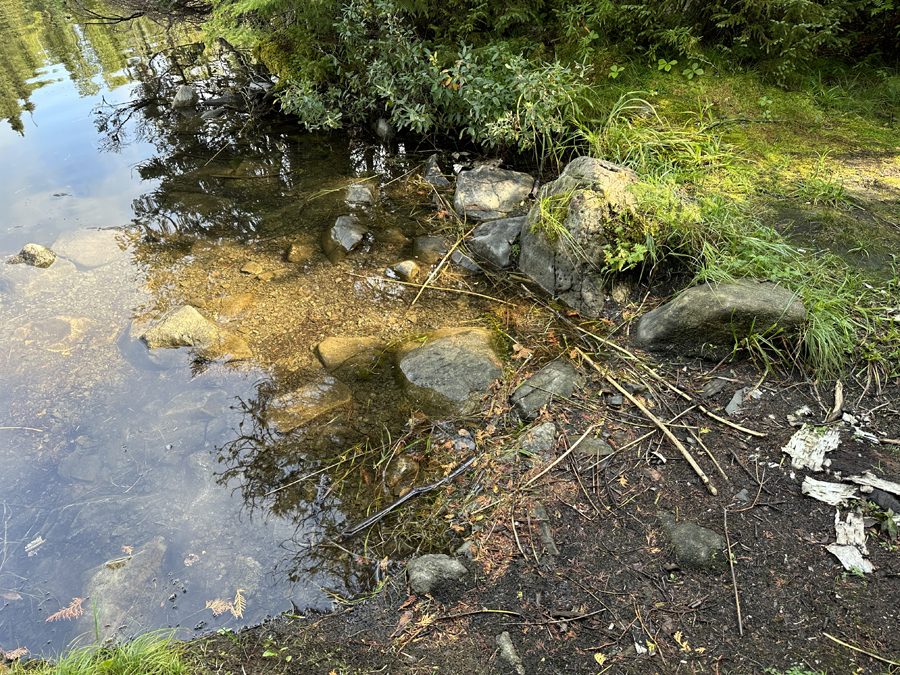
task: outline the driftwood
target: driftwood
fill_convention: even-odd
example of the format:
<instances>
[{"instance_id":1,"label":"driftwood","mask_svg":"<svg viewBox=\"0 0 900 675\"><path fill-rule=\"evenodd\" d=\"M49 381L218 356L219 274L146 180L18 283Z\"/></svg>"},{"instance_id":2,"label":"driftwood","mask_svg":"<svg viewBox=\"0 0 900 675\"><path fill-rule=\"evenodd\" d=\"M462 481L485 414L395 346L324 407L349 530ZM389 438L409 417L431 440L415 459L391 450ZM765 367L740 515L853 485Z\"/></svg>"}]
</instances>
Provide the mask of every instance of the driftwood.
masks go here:
<instances>
[{"instance_id":1,"label":"driftwood","mask_svg":"<svg viewBox=\"0 0 900 675\"><path fill-rule=\"evenodd\" d=\"M415 488L405 495L381 511L363 521L357 525L346 530L341 533L336 537L336 541L342 541L349 538L370 527L382 519L392 511L404 503L414 498L419 495L429 492L453 480L471 466L474 462L476 458L473 456L450 473L440 480L430 485Z\"/></svg>"}]
</instances>

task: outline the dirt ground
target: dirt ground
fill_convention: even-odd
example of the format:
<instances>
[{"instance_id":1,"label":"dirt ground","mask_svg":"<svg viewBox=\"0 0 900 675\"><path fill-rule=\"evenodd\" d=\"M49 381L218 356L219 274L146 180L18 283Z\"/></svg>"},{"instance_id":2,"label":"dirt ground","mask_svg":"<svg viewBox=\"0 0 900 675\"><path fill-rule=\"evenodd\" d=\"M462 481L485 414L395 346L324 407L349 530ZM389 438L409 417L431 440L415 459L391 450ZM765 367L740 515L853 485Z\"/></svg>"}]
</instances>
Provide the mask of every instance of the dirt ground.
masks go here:
<instances>
[{"instance_id":1,"label":"dirt ground","mask_svg":"<svg viewBox=\"0 0 900 675\"><path fill-rule=\"evenodd\" d=\"M762 374L748 361L720 365L696 360L648 361L663 378L689 396L690 402L621 360L605 361L618 381L635 384L638 400L670 426L704 469L718 494L710 495L678 450L628 400L618 406L607 380L581 363L585 384L571 400L555 402L534 424L553 420L560 432L555 458L590 427L618 452L603 462L576 449L530 485L548 463L512 459L499 465L505 484L493 484L498 506L471 538L474 558L460 558L470 571L463 581L424 598L409 595L403 563L387 565L388 581L367 599L341 604L331 615L283 616L238 634L224 633L191 642L188 654L210 673L516 673L518 668L501 657L495 638L506 631L522 663L518 673L900 673L900 553L874 520L867 520L867 549L874 573L847 572L825 546L835 541L835 508L801 494L801 482L808 471L793 469L782 448L799 427L796 410L809 405L808 423L820 427L834 404L833 385ZM828 425L840 431L841 445L830 454L832 470L847 476L869 470L884 480L900 481L900 383L869 380L846 379L843 410L861 421L861 428L883 441L877 444L861 438L842 420ZM725 549L711 570L681 569L658 515L666 511L727 536L734 573ZM544 505L558 555L549 555L532 511L536 501ZM761 396L750 396L733 417L722 412L737 389L753 387ZM755 437L707 416L700 407L760 435ZM700 392L717 376L725 387L704 400ZM722 466L723 478L694 436ZM456 480L460 487L473 477L469 473Z\"/></svg>"}]
</instances>

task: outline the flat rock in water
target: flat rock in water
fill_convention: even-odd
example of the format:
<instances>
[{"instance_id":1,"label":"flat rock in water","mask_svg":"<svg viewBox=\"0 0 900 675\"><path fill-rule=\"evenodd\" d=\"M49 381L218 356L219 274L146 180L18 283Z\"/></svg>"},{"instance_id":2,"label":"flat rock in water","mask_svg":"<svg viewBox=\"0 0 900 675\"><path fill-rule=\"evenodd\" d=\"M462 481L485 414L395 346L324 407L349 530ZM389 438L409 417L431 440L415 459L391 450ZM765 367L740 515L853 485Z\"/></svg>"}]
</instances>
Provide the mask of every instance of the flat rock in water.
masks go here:
<instances>
[{"instance_id":1,"label":"flat rock in water","mask_svg":"<svg viewBox=\"0 0 900 675\"><path fill-rule=\"evenodd\" d=\"M344 215L337 218L335 224L322 235L322 246L325 254L331 262L335 264L341 260L362 242L368 231L355 216Z\"/></svg>"},{"instance_id":2,"label":"flat rock in water","mask_svg":"<svg viewBox=\"0 0 900 675\"><path fill-rule=\"evenodd\" d=\"M185 305L171 309L153 326L140 337L149 349L188 347L194 347L200 357L210 360L233 361L246 359L252 357L252 352L244 340L221 329L193 307Z\"/></svg>"},{"instance_id":3,"label":"flat rock in water","mask_svg":"<svg viewBox=\"0 0 900 675\"><path fill-rule=\"evenodd\" d=\"M510 265L513 245L520 235L521 230L526 218L522 217L499 219L486 222L478 226L472 233L472 238L468 243L471 252L497 268L504 268Z\"/></svg>"},{"instance_id":4,"label":"flat rock in water","mask_svg":"<svg viewBox=\"0 0 900 675\"><path fill-rule=\"evenodd\" d=\"M152 618L171 591L164 583L154 583L157 579L164 580L162 565L167 549L166 541L160 535L138 548L132 555L119 557L103 564L85 574L85 582L82 594L91 603L79 620L77 633L85 636L84 642L104 644L107 638L117 637L121 628L128 635L153 624ZM99 634L95 634L95 628L99 630Z\"/></svg>"},{"instance_id":5,"label":"flat rock in water","mask_svg":"<svg viewBox=\"0 0 900 675\"><path fill-rule=\"evenodd\" d=\"M775 284L748 280L732 284L704 284L688 289L672 301L648 313L641 318L637 327L636 340L639 345L649 350L666 351L712 358L722 358L733 352L735 344L752 335L771 336L782 334L789 337L799 331L806 321L806 310L797 295Z\"/></svg>"},{"instance_id":6,"label":"flat rock in water","mask_svg":"<svg viewBox=\"0 0 900 675\"><path fill-rule=\"evenodd\" d=\"M373 337L331 337L325 339L316 346L316 352L319 359L325 368L331 372L344 366L365 367L371 367L377 363L385 348L385 343L380 339Z\"/></svg>"},{"instance_id":7,"label":"flat rock in water","mask_svg":"<svg viewBox=\"0 0 900 675\"><path fill-rule=\"evenodd\" d=\"M355 184L348 187L346 201L351 204L374 204L376 201L376 196L371 186Z\"/></svg>"},{"instance_id":8,"label":"flat rock in water","mask_svg":"<svg viewBox=\"0 0 900 675\"><path fill-rule=\"evenodd\" d=\"M726 555L724 551L726 544L725 538L713 531L689 521L677 522L673 514L661 510L659 517L665 531L675 547L676 559L679 566L684 569L707 569L722 566L726 561Z\"/></svg>"},{"instance_id":9,"label":"flat rock in water","mask_svg":"<svg viewBox=\"0 0 900 675\"><path fill-rule=\"evenodd\" d=\"M14 256L7 261L8 264L19 264L24 263L31 266L41 268L48 268L56 259L56 255L51 249L38 244L30 243L25 245L18 255Z\"/></svg>"},{"instance_id":10,"label":"flat rock in water","mask_svg":"<svg viewBox=\"0 0 900 675\"><path fill-rule=\"evenodd\" d=\"M501 363L495 349L491 335L487 330L479 328L443 329L434 333L423 343L411 342L403 346L397 353L398 376L408 398L426 414L436 416L468 413L474 411L492 383L502 375Z\"/></svg>"},{"instance_id":11,"label":"flat rock in water","mask_svg":"<svg viewBox=\"0 0 900 675\"><path fill-rule=\"evenodd\" d=\"M410 588L416 595L423 595L441 591L441 587L453 586L463 578L467 573L466 567L456 559L444 554L428 554L409 560L407 567L407 572Z\"/></svg>"},{"instance_id":12,"label":"flat rock in water","mask_svg":"<svg viewBox=\"0 0 900 675\"><path fill-rule=\"evenodd\" d=\"M513 404L524 417L533 417L538 411L549 403L553 397L562 398L568 398L572 395L579 383L579 376L574 366L570 363L563 361L555 361L528 378L513 394L511 398Z\"/></svg>"},{"instance_id":13,"label":"flat rock in water","mask_svg":"<svg viewBox=\"0 0 900 675\"><path fill-rule=\"evenodd\" d=\"M124 245L119 242L121 232L117 230L72 230L63 233L58 237L52 248L60 256L69 260L81 268L96 268L110 263L123 256Z\"/></svg>"},{"instance_id":14,"label":"flat rock in water","mask_svg":"<svg viewBox=\"0 0 900 675\"><path fill-rule=\"evenodd\" d=\"M199 102L199 96L195 89L192 86L184 84L184 85L179 86L173 99L171 106L173 109L194 107Z\"/></svg>"},{"instance_id":15,"label":"flat rock in water","mask_svg":"<svg viewBox=\"0 0 900 675\"><path fill-rule=\"evenodd\" d=\"M461 172L457 178L457 185L454 200L454 209L460 214L478 220L486 220L502 218L522 203L530 194L534 185L534 179L527 174L482 165L472 170Z\"/></svg>"},{"instance_id":16,"label":"flat rock in water","mask_svg":"<svg viewBox=\"0 0 900 675\"><path fill-rule=\"evenodd\" d=\"M414 240L413 247L413 256L425 264L433 264L438 262L448 253L448 249L445 239L440 236L433 235L418 237Z\"/></svg>"},{"instance_id":17,"label":"flat rock in water","mask_svg":"<svg viewBox=\"0 0 900 675\"><path fill-rule=\"evenodd\" d=\"M269 401L266 408L266 424L282 433L286 433L319 417L349 404L352 400L352 392L346 385L330 375L319 375L295 390L278 396Z\"/></svg>"},{"instance_id":18,"label":"flat rock in water","mask_svg":"<svg viewBox=\"0 0 900 675\"><path fill-rule=\"evenodd\" d=\"M288 249L286 256L286 261L293 263L306 263L312 258L313 252L312 247L301 243L292 243Z\"/></svg>"},{"instance_id":19,"label":"flat rock in water","mask_svg":"<svg viewBox=\"0 0 900 675\"><path fill-rule=\"evenodd\" d=\"M605 263L606 232L615 216L634 211L635 199L627 188L638 181L637 175L630 169L609 162L588 157L578 157L569 164L558 179L542 187L537 202L532 208L521 228L519 269L550 294L558 297L572 308L588 316L598 316L605 303L602 275ZM548 212L557 213L558 222L546 216Z\"/></svg>"}]
</instances>

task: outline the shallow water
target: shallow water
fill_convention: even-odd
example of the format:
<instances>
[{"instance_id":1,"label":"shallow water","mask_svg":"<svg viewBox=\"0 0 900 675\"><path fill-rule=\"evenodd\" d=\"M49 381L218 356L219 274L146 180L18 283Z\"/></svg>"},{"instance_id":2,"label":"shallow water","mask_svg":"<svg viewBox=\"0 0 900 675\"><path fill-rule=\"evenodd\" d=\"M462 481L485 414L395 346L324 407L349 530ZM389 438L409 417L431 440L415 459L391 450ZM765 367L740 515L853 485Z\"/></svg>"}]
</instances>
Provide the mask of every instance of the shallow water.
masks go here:
<instances>
[{"instance_id":1,"label":"shallow water","mask_svg":"<svg viewBox=\"0 0 900 675\"><path fill-rule=\"evenodd\" d=\"M379 271L398 257L401 246L369 242L363 258L331 265L317 246L322 229L341 213L356 212L377 233L412 236L419 230L416 215L430 196L391 195L391 182L416 164L400 147L389 153L342 136L310 137L286 120L272 120L250 134L237 135L248 118L232 113L210 123L151 104L127 118L97 117L97 107L145 95L169 60L149 58L160 46L143 26L119 32L67 23L59 6L42 9L1 0L0 27L28 58L2 74L18 97L2 101L9 124L0 129L0 254L5 260L29 241L50 246L60 255L50 268L0 265L0 648L54 654L72 642L117 639L151 628L179 627L181 634L257 622L272 613L330 607L332 593L347 594L371 581L374 569L315 547L326 527L341 527L366 508L356 498L352 516L325 474L270 495L347 448L395 429L407 413L385 372L351 378L357 413L351 422L334 419L312 432L285 437L256 424L255 410L266 398L319 374L310 347L327 335L366 331L394 339L449 320L474 321L481 310L468 300L422 301L414 314L395 302L413 291L384 283ZM183 349L149 352L135 337L165 310L178 304L195 304L247 339L262 359L228 364L199 362ZM358 179L372 179L384 199L377 207L355 207L344 202L344 187ZM307 244L314 253L305 265L284 265L284 247L292 241ZM197 50L189 51L180 65L196 75L228 76L221 66L189 61ZM238 271L251 258L274 270L269 285Z\"/></svg>"}]
</instances>

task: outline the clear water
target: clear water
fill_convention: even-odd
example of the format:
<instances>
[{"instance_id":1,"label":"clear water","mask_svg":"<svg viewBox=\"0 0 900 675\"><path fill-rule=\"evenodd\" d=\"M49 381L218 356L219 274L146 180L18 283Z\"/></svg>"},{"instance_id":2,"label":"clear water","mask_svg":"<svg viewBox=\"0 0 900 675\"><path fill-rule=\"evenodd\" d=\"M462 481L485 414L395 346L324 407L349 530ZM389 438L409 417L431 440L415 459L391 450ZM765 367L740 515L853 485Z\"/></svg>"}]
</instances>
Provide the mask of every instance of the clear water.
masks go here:
<instances>
[{"instance_id":1,"label":"clear water","mask_svg":"<svg viewBox=\"0 0 900 675\"><path fill-rule=\"evenodd\" d=\"M135 338L149 321L202 286L209 301L235 270L223 258L267 251L276 237L292 233L315 248L322 226L346 206L336 188L357 177L383 173L382 184L408 168L402 161L343 137L315 138L278 119L251 136L234 134L246 117L207 122L151 104L128 118L110 119L108 106L144 96L172 61L157 57L150 73L149 56L166 45L143 25L114 30L71 23L60 5L0 0L0 76L3 80L0 137L0 257L5 260L30 241L52 247L61 255L49 269L0 264L0 649L52 655L72 644L123 638L148 629L178 627L180 634L250 624L279 611L329 607L329 591L346 594L368 581L372 569L315 548L324 524L339 525L351 517L324 477L269 495L313 466L306 459L326 456L365 436L362 425L385 428L401 411L392 395L355 381L354 395L366 402L360 423L317 435L317 446L286 442L253 424L252 406L264 390L281 388L313 368L309 347L329 331L364 325L397 334L410 330L390 303L402 292L362 278L398 254L389 247L348 271L363 272L343 289L329 290L335 272L319 259L276 290L275 295L311 294L316 302L283 338L297 356L290 363L261 366L251 363L197 365L183 349L152 355ZM380 207L407 233L414 227L409 204ZM422 302L420 311L448 319L447 307ZM216 68L184 59L192 74L216 74ZM463 300L452 307L461 316L478 316ZM233 275L231 293L247 280Z\"/></svg>"}]
</instances>

